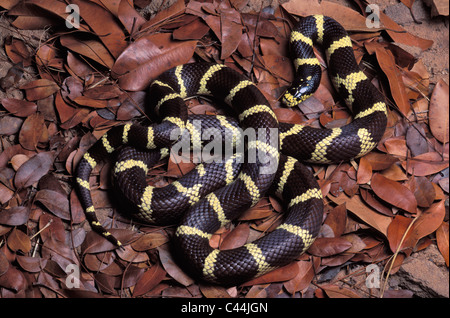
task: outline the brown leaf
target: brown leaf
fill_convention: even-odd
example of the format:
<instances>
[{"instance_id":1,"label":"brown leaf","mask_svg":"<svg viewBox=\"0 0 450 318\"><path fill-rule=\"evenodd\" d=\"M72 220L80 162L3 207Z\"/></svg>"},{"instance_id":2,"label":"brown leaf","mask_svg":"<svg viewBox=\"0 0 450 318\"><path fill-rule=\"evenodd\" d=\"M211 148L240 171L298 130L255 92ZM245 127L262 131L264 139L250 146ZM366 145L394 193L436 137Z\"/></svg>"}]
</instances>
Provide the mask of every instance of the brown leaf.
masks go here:
<instances>
[{"instance_id":1,"label":"brown leaf","mask_svg":"<svg viewBox=\"0 0 450 318\"><path fill-rule=\"evenodd\" d=\"M43 115L37 113L33 114L26 119L23 124L19 134L19 141L22 146L26 149L31 150L36 150L37 144L41 139L43 135L44 130L46 130L45 121Z\"/></svg>"},{"instance_id":2,"label":"brown leaf","mask_svg":"<svg viewBox=\"0 0 450 318\"><path fill-rule=\"evenodd\" d=\"M388 229L388 238L390 247L392 252L399 250L411 249L412 250L420 239L436 231L442 223L445 214L444 203L443 200L434 204L428 209L420 214L415 220L407 232L406 232L408 228L413 221L413 219L398 215L394 219Z\"/></svg>"},{"instance_id":3,"label":"brown leaf","mask_svg":"<svg viewBox=\"0 0 450 318\"><path fill-rule=\"evenodd\" d=\"M173 5L166 9L162 10L159 12L151 19L142 25L141 30L141 31L145 30L150 27L163 22L164 21L175 17L181 14L185 11L185 1L183 0L177 0Z\"/></svg>"},{"instance_id":4,"label":"brown leaf","mask_svg":"<svg viewBox=\"0 0 450 318\"><path fill-rule=\"evenodd\" d=\"M347 212L345 204L341 204L331 210L328 214L324 222L324 225L327 225L333 232L334 237L340 237L344 232L346 224L347 218Z\"/></svg>"},{"instance_id":5,"label":"brown leaf","mask_svg":"<svg viewBox=\"0 0 450 318\"><path fill-rule=\"evenodd\" d=\"M236 10L232 8L221 8L220 12L221 30L221 41L222 45L221 50L221 54L220 59L224 60L230 56L237 48L241 40L242 30L243 26L241 24L240 14Z\"/></svg>"},{"instance_id":6,"label":"brown leaf","mask_svg":"<svg viewBox=\"0 0 450 318\"><path fill-rule=\"evenodd\" d=\"M246 282L240 286L250 286L258 284L263 284L275 282L281 282L290 280L294 278L298 274L299 268L296 262L292 262L285 266L278 268L263 275Z\"/></svg>"},{"instance_id":7,"label":"brown leaf","mask_svg":"<svg viewBox=\"0 0 450 318\"><path fill-rule=\"evenodd\" d=\"M7 270L3 275L0 275L0 286L15 291L16 293L20 291L25 289L27 285L27 282L25 277L24 274L15 267L10 265Z\"/></svg>"},{"instance_id":8,"label":"brown leaf","mask_svg":"<svg viewBox=\"0 0 450 318\"><path fill-rule=\"evenodd\" d=\"M133 34L137 32L146 21L135 9L133 5L133 1L120 1L117 14L120 20L127 30L129 34Z\"/></svg>"},{"instance_id":9,"label":"brown leaf","mask_svg":"<svg viewBox=\"0 0 450 318\"><path fill-rule=\"evenodd\" d=\"M22 268L28 272L37 273L44 269L47 263L47 259L45 259L38 257L33 257L22 255L18 255L17 257L17 261Z\"/></svg>"},{"instance_id":10,"label":"brown leaf","mask_svg":"<svg viewBox=\"0 0 450 318\"><path fill-rule=\"evenodd\" d=\"M48 240L53 239L57 241L65 243L66 239L66 234L64 225L61 219L52 215L48 213L44 213L40 216L39 221L40 234L42 241L46 242Z\"/></svg>"},{"instance_id":11,"label":"brown leaf","mask_svg":"<svg viewBox=\"0 0 450 318\"><path fill-rule=\"evenodd\" d=\"M27 117L33 114L37 111L37 107L36 103L27 101L22 99L21 100L13 98L5 98L1 100L1 104L12 114L16 116L23 117Z\"/></svg>"},{"instance_id":12,"label":"brown leaf","mask_svg":"<svg viewBox=\"0 0 450 318\"><path fill-rule=\"evenodd\" d=\"M8 259L2 251L0 251L0 276L1 276L6 273L10 265Z\"/></svg>"},{"instance_id":13,"label":"brown leaf","mask_svg":"<svg viewBox=\"0 0 450 318\"><path fill-rule=\"evenodd\" d=\"M143 235L131 245L136 251L144 251L152 249L157 247L168 242L170 240L169 239L166 234L162 231L157 231L153 232L147 233Z\"/></svg>"},{"instance_id":14,"label":"brown leaf","mask_svg":"<svg viewBox=\"0 0 450 318\"><path fill-rule=\"evenodd\" d=\"M324 290L328 297L333 298L361 298L361 296L349 289L344 287L340 287L336 285L330 284L326 284L328 285L324 285L318 286L323 290Z\"/></svg>"},{"instance_id":15,"label":"brown leaf","mask_svg":"<svg viewBox=\"0 0 450 318\"><path fill-rule=\"evenodd\" d=\"M4 77L0 78L0 87L4 90L6 90L14 86L21 79L24 72L23 71L23 66L20 64L16 64L9 68L7 73Z\"/></svg>"},{"instance_id":16,"label":"brown leaf","mask_svg":"<svg viewBox=\"0 0 450 318\"><path fill-rule=\"evenodd\" d=\"M449 223L447 222L442 222L441 226L436 230L436 238L439 251L440 251L444 258L447 267L449 267Z\"/></svg>"},{"instance_id":17,"label":"brown leaf","mask_svg":"<svg viewBox=\"0 0 450 318\"><path fill-rule=\"evenodd\" d=\"M4 204L8 202L14 195L14 191L10 189L1 183L0 184L0 204ZM0 215L1 217L1 213Z\"/></svg>"},{"instance_id":18,"label":"brown leaf","mask_svg":"<svg viewBox=\"0 0 450 318\"><path fill-rule=\"evenodd\" d=\"M7 238L7 242L8 246L11 250L15 252L20 251L24 253L28 253L31 249L31 242L29 237L24 233L16 228L14 228Z\"/></svg>"},{"instance_id":19,"label":"brown leaf","mask_svg":"<svg viewBox=\"0 0 450 318\"><path fill-rule=\"evenodd\" d=\"M170 33L162 33L142 38L129 46L117 60L118 65L113 67L113 71L119 78L119 86L123 89L133 91L143 90L155 79L163 72L175 66L187 63L193 55L197 41L186 41L176 42L172 40Z\"/></svg>"},{"instance_id":20,"label":"brown leaf","mask_svg":"<svg viewBox=\"0 0 450 318\"><path fill-rule=\"evenodd\" d=\"M379 173L375 173L372 178L371 182L371 186L376 195L385 201L395 206L411 213L416 213L417 206L417 202L415 198L413 193L407 188L401 184L395 181L388 179Z\"/></svg>"},{"instance_id":21,"label":"brown leaf","mask_svg":"<svg viewBox=\"0 0 450 318\"><path fill-rule=\"evenodd\" d=\"M283 284L287 291L292 295L299 291L303 290L309 286L315 274L314 269L312 262L300 261L296 263L298 267L298 274L292 279L288 281Z\"/></svg>"},{"instance_id":22,"label":"brown leaf","mask_svg":"<svg viewBox=\"0 0 450 318\"><path fill-rule=\"evenodd\" d=\"M241 223L234 228L224 239L221 243L219 247L222 250L224 250L236 248L244 245L246 242L249 236L250 230L248 223Z\"/></svg>"},{"instance_id":23,"label":"brown leaf","mask_svg":"<svg viewBox=\"0 0 450 318\"><path fill-rule=\"evenodd\" d=\"M1 118L0 119L0 135L15 135L20 129L22 125L24 120L20 118L12 116L5 116Z\"/></svg>"},{"instance_id":24,"label":"brown leaf","mask_svg":"<svg viewBox=\"0 0 450 318\"><path fill-rule=\"evenodd\" d=\"M224 287L215 285L208 285L200 284L200 290L205 297L208 298L231 298L231 297L228 293Z\"/></svg>"},{"instance_id":25,"label":"brown leaf","mask_svg":"<svg viewBox=\"0 0 450 318\"><path fill-rule=\"evenodd\" d=\"M16 64L22 62L23 67L27 67L31 65L32 63L31 59L31 55L26 45L23 41L16 38L13 38L7 37L5 41L5 49L6 53L13 63Z\"/></svg>"},{"instance_id":26,"label":"brown leaf","mask_svg":"<svg viewBox=\"0 0 450 318\"><path fill-rule=\"evenodd\" d=\"M409 186L411 190L416 198L419 207L429 207L434 201L436 197L436 192L434 187L430 181L425 177L414 177L410 179Z\"/></svg>"},{"instance_id":27,"label":"brown leaf","mask_svg":"<svg viewBox=\"0 0 450 318\"><path fill-rule=\"evenodd\" d=\"M431 131L434 137L443 143L449 143L449 87L447 83L441 79L436 85L431 96L430 104L429 109L429 123Z\"/></svg>"},{"instance_id":28,"label":"brown leaf","mask_svg":"<svg viewBox=\"0 0 450 318\"><path fill-rule=\"evenodd\" d=\"M398 157L403 158L407 157L408 151L408 150L404 136L400 136L396 137L392 137L384 141L384 145L388 153L394 156Z\"/></svg>"},{"instance_id":29,"label":"brown leaf","mask_svg":"<svg viewBox=\"0 0 450 318\"><path fill-rule=\"evenodd\" d=\"M125 246L123 246L123 248L117 250L117 255L123 260L131 263L135 263L144 262L148 261L148 255L144 253L138 252L137 252L129 245Z\"/></svg>"},{"instance_id":30,"label":"brown leaf","mask_svg":"<svg viewBox=\"0 0 450 318\"><path fill-rule=\"evenodd\" d=\"M325 257L342 253L344 251L348 250L353 244L343 238L329 238L321 237L317 238L308 250L308 254L309 253L316 256Z\"/></svg>"},{"instance_id":31,"label":"brown leaf","mask_svg":"<svg viewBox=\"0 0 450 318\"><path fill-rule=\"evenodd\" d=\"M33 157L23 164L18 169L14 179L14 183L17 188L25 188L31 185L36 182L49 171L53 164L54 156L52 152L41 152Z\"/></svg>"},{"instance_id":32,"label":"brown leaf","mask_svg":"<svg viewBox=\"0 0 450 318\"><path fill-rule=\"evenodd\" d=\"M375 42L370 42L370 45L376 45L375 51L378 63L388 79L391 91L392 96L396 104L401 112L406 116L410 110L409 100L406 93L406 89L402 78L402 74L396 65L394 56L393 56L392 52L386 49L381 45L380 45Z\"/></svg>"},{"instance_id":33,"label":"brown leaf","mask_svg":"<svg viewBox=\"0 0 450 318\"><path fill-rule=\"evenodd\" d=\"M412 158L407 161L402 162L402 166L407 172L409 174L417 176L427 176L441 171L448 167L449 165L448 159L443 159L439 153L435 152L429 152L417 156Z\"/></svg>"},{"instance_id":34,"label":"brown leaf","mask_svg":"<svg viewBox=\"0 0 450 318\"><path fill-rule=\"evenodd\" d=\"M194 280L185 273L175 262L172 257L172 255L167 244L166 245L162 245L158 247L159 255L160 260L164 268L168 274L178 282L184 286L188 286L194 283Z\"/></svg>"},{"instance_id":35,"label":"brown leaf","mask_svg":"<svg viewBox=\"0 0 450 318\"><path fill-rule=\"evenodd\" d=\"M197 18L193 21L173 31L173 38L176 40L200 40L209 30L210 29L204 22Z\"/></svg>"},{"instance_id":36,"label":"brown leaf","mask_svg":"<svg viewBox=\"0 0 450 318\"><path fill-rule=\"evenodd\" d=\"M444 219L445 215L445 204L444 199L438 202L433 204L426 210L421 213L417 218L413 226L412 232L414 240L417 242L422 238L436 231L442 223Z\"/></svg>"},{"instance_id":37,"label":"brown leaf","mask_svg":"<svg viewBox=\"0 0 450 318\"><path fill-rule=\"evenodd\" d=\"M3 224L12 226L16 226L24 224L27 222L30 214L30 209L24 206L18 206L8 209L2 209L0 212L0 224Z\"/></svg>"},{"instance_id":38,"label":"brown leaf","mask_svg":"<svg viewBox=\"0 0 450 318\"><path fill-rule=\"evenodd\" d=\"M328 1L322 1L319 5L319 1L315 0L297 0L295 1L290 1L282 5L286 10L292 14L303 16L306 16L316 14L321 14L333 17L336 20L343 25L346 30L358 31L373 32L377 31L379 29L373 28L369 29L366 24L366 18L352 9L339 4Z\"/></svg>"},{"instance_id":39,"label":"brown leaf","mask_svg":"<svg viewBox=\"0 0 450 318\"><path fill-rule=\"evenodd\" d=\"M361 197L366 204L373 208L378 212L384 215L392 217L393 213L391 209L389 208L382 202L378 199L368 190L361 188L360 187L360 191Z\"/></svg>"},{"instance_id":40,"label":"brown leaf","mask_svg":"<svg viewBox=\"0 0 450 318\"><path fill-rule=\"evenodd\" d=\"M21 86L20 89L24 89L26 93L27 100L32 101L43 99L53 94L59 90L58 85L54 82L50 80L41 78L41 79L34 80L26 84Z\"/></svg>"},{"instance_id":41,"label":"brown leaf","mask_svg":"<svg viewBox=\"0 0 450 318\"><path fill-rule=\"evenodd\" d=\"M93 60L110 69L114 66L114 58L100 41L93 39L83 39L79 37L74 34L66 34L59 38L62 45L73 51L78 53Z\"/></svg>"},{"instance_id":42,"label":"brown leaf","mask_svg":"<svg viewBox=\"0 0 450 318\"><path fill-rule=\"evenodd\" d=\"M424 39L413 35L409 33L403 28L401 27L384 13L380 11L380 20L386 29L386 31L389 35L395 42L405 44L411 46L415 46L421 48L422 50L426 50L432 46L433 42L432 40Z\"/></svg>"},{"instance_id":43,"label":"brown leaf","mask_svg":"<svg viewBox=\"0 0 450 318\"><path fill-rule=\"evenodd\" d=\"M412 123L412 125L408 127L406 134L406 144L410 150L412 156L416 156L429 151L428 141L426 137L425 129L420 125L416 123Z\"/></svg>"},{"instance_id":44,"label":"brown leaf","mask_svg":"<svg viewBox=\"0 0 450 318\"><path fill-rule=\"evenodd\" d=\"M155 287L166 277L166 273L164 269L157 263L156 264L144 272L144 273L136 283L133 292L133 297L140 296L145 294Z\"/></svg>"},{"instance_id":45,"label":"brown leaf","mask_svg":"<svg viewBox=\"0 0 450 318\"><path fill-rule=\"evenodd\" d=\"M388 237L390 248L392 252L396 252L397 249L402 250L406 248L414 248L413 243L411 243L411 231L406 233L407 228L413 220L409 218L405 217L401 215L397 215L393 220L388 229ZM403 240L402 245L400 249L399 248L402 238Z\"/></svg>"},{"instance_id":46,"label":"brown leaf","mask_svg":"<svg viewBox=\"0 0 450 318\"><path fill-rule=\"evenodd\" d=\"M360 196L356 195L350 198L344 194L339 195L341 196L336 197L329 195L327 197L337 204L345 204L348 210L355 214L357 216L363 221L368 224L373 228L377 230L385 236L386 236L388 227L391 221L391 218L380 214L375 211L368 206L361 200Z\"/></svg>"},{"instance_id":47,"label":"brown leaf","mask_svg":"<svg viewBox=\"0 0 450 318\"><path fill-rule=\"evenodd\" d=\"M384 154L376 152L371 152L365 156L364 157L370 164L373 170L380 171L378 170L383 170L388 168L395 163L399 161L399 159L394 157L394 156L388 154Z\"/></svg>"},{"instance_id":48,"label":"brown leaf","mask_svg":"<svg viewBox=\"0 0 450 318\"><path fill-rule=\"evenodd\" d=\"M95 3L77 0L72 1L79 6L81 16L89 26L98 36L113 57L117 58L127 45L124 34L120 25L116 21L115 17L111 13Z\"/></svg>"},{"instance_id":49,"label":"brown leaf","mask_svg":"<svg viewBox=\"0 0 450 318\"><path fill-rule=\"evenodd\" d=\"M364 157L363 156L360 160L358 169L357 174L357 183L360 184L365 184L369 182L372 176L372 167L369 161Z\"/></svg>"}]
</instances>

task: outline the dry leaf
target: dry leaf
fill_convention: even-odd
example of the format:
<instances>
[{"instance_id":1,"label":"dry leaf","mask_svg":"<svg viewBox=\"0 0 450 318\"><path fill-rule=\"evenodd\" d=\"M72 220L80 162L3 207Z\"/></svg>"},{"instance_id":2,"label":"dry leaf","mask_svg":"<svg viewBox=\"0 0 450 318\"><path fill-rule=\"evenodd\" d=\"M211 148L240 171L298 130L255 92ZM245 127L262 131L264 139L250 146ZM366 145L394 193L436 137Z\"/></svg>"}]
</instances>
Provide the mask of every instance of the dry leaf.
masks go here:
<instances>
[{"instance_id":1,"label":"dry leaf","mask_svg":"<svg viewBox=\"0 0 450 318\"><path fill-rule=\"evenodd\" d=\"M436 237L437 243L439 250L443 256L447 267L449 267L449 226L448 222L443 222L436 232Z\"/></svg>"},{"instance_id":2,"label":"dry leaf","mask_svg":"<svg viewBox=\"0 0 450 318\"><path fill-rule=\"evenodd\" d=\"M431 131L434 137L444 144L449 142L449 85L442 80L440 80L436 85L431 96L429 111L429 123Z\"/></svg>"},{"instance_id":3,"label":"dry leaf","mask_svg":"<svg viewBox=\"0 0 450 318\"><path fill-rule=\"evenodd\" d=\"M382 175L378 173L373 175L371 182L371 186L376 195L385 201L395 206L411 213L416 213L417 206L417 202L415 198L413 193L407 188L401 184L395 181L388 179Z\"/></svg>"}]
</instances>

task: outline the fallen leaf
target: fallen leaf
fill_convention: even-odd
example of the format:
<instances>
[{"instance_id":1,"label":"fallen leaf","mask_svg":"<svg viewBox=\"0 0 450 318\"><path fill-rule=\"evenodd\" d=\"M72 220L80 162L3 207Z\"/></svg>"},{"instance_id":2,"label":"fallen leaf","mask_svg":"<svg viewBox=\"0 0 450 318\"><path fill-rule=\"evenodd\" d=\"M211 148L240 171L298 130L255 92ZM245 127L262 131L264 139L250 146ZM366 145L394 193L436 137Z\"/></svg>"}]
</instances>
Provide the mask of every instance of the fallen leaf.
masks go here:
<instances>
[{"instance_id":1,"label":"fallen leaf","mask_svg":"<svg viewBox=\"0 0 450 318\"><path fill-rule=\"evenodd\" d=\"M127 45L124 34L120 25L115 21L117 21L112 14L101 6L93 2L74 0L73 3L79 6L79 12L81 17L98 36L113 57L117 58Z\"/></svg>"},{"instance_id":2,"label":"fallen leaf","mask_svg":"<svg viewBox=\"0 0 450 318\"><path fill-rule=\"evenodd\" d=\"M340 287L336 285L331 284L327 284L325 285L320 285L319 287L323 290L324 290L328 297L333 298L360 298L362 297L350 289L344 287Z\"/></svg>"},{"instance_id":3,"label":"fallen leaf","mask_svg":"<svg viewBox=\"0 0 450 318\"><path fill-rule=\"evenodd\" d=\"M301 291L308 287L315 275L314 268L312 262L299 261L295 263L298 267L298 274L292 279L288 281L283 284L287 291L292 295L299 291Z\"/></svg>"},{"instance_id":4,"label":"fallen leaf","mask_svg":"<svg viewBox=\"0 0 450 318\"><path fill-rule=\"evenodd\" d=\"M25 100L21 100L13 98L5 98L1 100L1 104L12 114L16 116L23 117L27 117L37 112L37 107L36 103L27 101Z\"/></svg>"},{"instance_id":5,"label":"fallen leaf","mask_svg":"<svg viewBox=\"0 0 450 318\"><path fill-rule=\"evenodd\" d=\"M369 182L372 176L372 167L369 161L364 157L362 157L359 162L359 165L357 173L357 183L360 184L365 184Z\"/></svg>"},{"instance_id":6,"label":"fallen leaf","mask_svg":"<svg viewBox=\"0 0 450 318\"><path fill-rule=\"evenodd\" d=\"M337 204L345 204L346 208L353 213L364 222L368 224L373 228L377 230L385 236L387 235L387 228L391 222L391 218L380 214L371 208L362 201L360 197L356 195L350 198L345 194L341 194L340 196L336 197L329 195L327 197Z\"/></svg>"},{"instance_id":7,"label":"fallen leaf","mask_svg":"<svg viewBox=\"0 0 450 318\"><path fill-rule=\"evenodd\" d=\"M447 267L449 267L449 226L448 222L442 222L441 226L436 230L436 238L439 251L440 251L444 258Z\"/></svg>"},{"instance_id":8,"label":"fallen leaf","mask_svg":"<svg viewBox=\"0 0 450 318\"><path fill-rule=\"evenodd\" d=\"M22 86L19 88L25 90L27 99L30 101L34 101L38 100L43 99L53 94L59 90L58 85L53 81L46 79L40 79L34 80Z\"/></svg>"},{"instance_id":9,"label":"fallen leaf","mask_svg":"<svg viewBox=\"0 0 450 318\"><path fill-rule=\"evenodd\" d=\"M166 277L166 273L164 269L157 263L151 267L147 270L144 273L136 283L133 292L133 297L141 296L145 294L155 287Z\"/></svg>"},{"instance_id":10,"label":"fallen leaf","mask_svg":"<svg viewBox=\"0 0 450 318\"><path fill-rule=\"evenodd\" d=\"M131 245L136 251L144 251L152 249L164 244L168 242L169 240L168 236L162 231L153 231L155 232L150 232L143 235Z\"/></svg>"},{"instance_id":11,"label":"fallen leaf","mask_svg":"<svg viewBox=\"0 0 450 318\"><path fill-rule=\"evenodd\" d=\"M42 138L44 130L46 130L45 121L43 115L39 114L40 113L35 113L26 118L23 124L19 134L19 141L22 146L26 149L31 150L36 150L38 143Z\"/></svg>"},{"instance_id":12,"label":"fallen leaf","mask_svg":"<svg viewBox=\"0 0 450 318\"><path fill-rule=\"evenodd\" d=\"M14 183L17 188L25 188L33 184L39 180L43 176L48 173L53 163L54 156L52 152L41 152L31 158L26 162L21 165L16 174L14 179Z\"/></svg>"},{"instance_id":13,"label":"fallen leaf","mask_svg":"<svg viewBox=\"0 0 450 318\"><path fill-rule=\"evenodd\" d=\"M342 253L344 251L348 250L353 244L347 240L338 237L332 238L318 237L314 242L308 250L308 254L309 253L316 256L325 257Z\"/></svg>"},{"instance_id":14,"label":"fallen leaf","mask_svg":"<svg viewBox=\"0 0 450 318\"><path fill-rule=\"evenodd\" d=\"M415 46L421 48L423 51L426 50L432 46L434 42L432 40L424 39L409 33L403 28L401 27L384 13L380 11L380 21L384 26L386 31L389 35L395 42L405 44L411 46Z\"/></svg>"},{"instance_id":15,"label":"fallen leaf","mask_svg":"<svg viewBox=\"0 0 450 318\"><path fill-rule=\"evenodd\" d=\"M114 66L114 58L101 42L96 39L84 39L73 34L66 34L59 38L62 45L73 51L78 53L93 60L110 69Z\"/></svg>"},{"instance_id":16,"label":"fallen leaf","mask_svg":"<svg viewBox=\"0 0 450 318\"><path fill-rule=\"evenodd\" d=\"M11 226L18 226L26 223L28 220L30 213L30 209L24 206L18 206L7 209L2 209L0 212L0 224L3 224Z\"/></svg>"},{"instance_id":17,"label":"fallen leaf","mask_svg":"<svg viewBox=\"0 0 450 318\"><path fill-rule=\"evenodd\" d=\"M188 286L194 283L194 280L185 273L176 263L173 259L167 244L158 247L159 255L160 260L166 272L173 278L178 282L184 286Z\"/></svg>"},{"instance_id":18,"label":"fallen leaf","mask_svg":"<svg viewBox=\"0 0 450 318\"><path fill-rule=\"evenodd\" d=\"M436 85L431 96L430 104L429 109L429 123L431 131L434 137L443 143L449 143L449 86L441 78Z\"/></svg>"},{"instance_id":19,"label":"fallen leaf","mask_svg":"<svg viewBox=\"0 0 450 318\"><path fill-rule=\"evenodd\" d=\"M208 298L212 298L216 299L221 298L231 298L231 297L223 286L211 285L200 284L200 290L205 297Z\"/></svg>"},{"instance_id":20,"label":"fallen leaf","mask_svg":"<svg viewBox=\"0 0 450 318\"><path fill-rule=\"evenodd\" d=\"M299 268L295 261L285 266L278 268L263 275L246 282L240 286L251 286L257 284L262 284L276 282L280 282L287 281L293 279L297 275Z\"/></svg>"},{"instance_id":21,"label":"fallen leaf","mask_svg":"<svg viewBox=\"0 0 450 318\"><path fill-rule=\"evenodd\" d=\"M9 235L7 240L7 244L10 249L15 252L20 251L24 253L28 253L31 249L31 243L30 239L25 233L20 230L16 228L14 228L12 232Z\"/></svg>"},{"instance_id":22,"label":"fallen leaf","mask_svg":"<svg viewBox=\"0 0 450 318\"><path fill-rule=\"evenodd\" d=\"M417 176L427 176L441 171L447 168L449 165L448 159L444 160L439 153L435 152L429 152L413 157L408 160L401 163L402 167L408 172L406 173Z\"/></svg>"},{"instance_id":23,"label":"fallen leaf","mask_svg":"<svg viewBox=\"0 0 450 318\"><path fill-rule=\"evenodd\" d=\"M413 193L407 188L398 182L388 179L379 173L375 173L372 178L371 182L371 186L376 195L385 201L397 207L414 214L416 213L417 206L417 202L415 198Z\"/></svg>"},{"instance_id":24,"label":"fallen leaf","mask_svg":"<svg viewBox=\"0 0 450 318\"><path fill-rule=\"evenodd\" d=\"M35 200L40 202L51 212L55 215L65 220L70 220L69 201L67 195L64 195L56 191L45 189L36 192Z\"/></svg>"}]
</instances>

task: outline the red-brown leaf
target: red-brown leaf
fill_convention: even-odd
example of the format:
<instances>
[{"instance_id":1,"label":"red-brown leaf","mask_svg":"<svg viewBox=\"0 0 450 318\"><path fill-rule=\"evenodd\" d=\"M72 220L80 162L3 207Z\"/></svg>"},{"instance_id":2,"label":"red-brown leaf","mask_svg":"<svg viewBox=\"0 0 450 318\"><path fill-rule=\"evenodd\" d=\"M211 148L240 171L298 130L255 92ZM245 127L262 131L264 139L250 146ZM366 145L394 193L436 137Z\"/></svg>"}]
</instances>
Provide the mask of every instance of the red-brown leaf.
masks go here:
<instances>
[{"instance_id":1,"label":"red-brown leaf","mask_svg":"<svg viewBox=\"0 0 450 318\"><path fill-rule=\"evenodd\" d=\"M146 271L144 273L141 277L137 282L133 291L133 297L135 297L143 295L155 287L165 278L166 274L165 270L157 263Z\"/></svg>"},{"instance_id":2,"label":"red-brown leaf","mask_svg":"<svg viewBox=\"0 0 450 318\"><path fill-rule=\"evenodd\" d=\"M429 123L431 131L434 137L443 143L449 143L449 85L442 80L439 80L434 89L431 97L429 109Z\"/></svg>"},{"instance_id":3,"label":"red-brown leaf","mask_svg":"<svg viewBox=\"0 0 450 318\"><path fill-rule=\"evenodd\" d=\"M20 87L20 88L25 90L28 101L34 101L38 100L43 99L53 94L59 90L58 85L54 82L50 80L41 78L41 79L34 80Z\"/></svg>"},{"instance_id":4,"label":"red-brown leaf","mask_svg":"<svg viewBox=\"0 0 450 318\"><path fill-rule=\"evenodd\" d=\"M5 98L1 100L1 103L10 113L20 117L27 117L33 114L37 111L37 107L36 103L27 101L25 100L21 100L13 98Z\"/></svg>"},{"instance_id":5,"label":"red-brown leaf","mask_svg":"<svg viewBox=\"0 0 450 318\"><path fill-rule=\"evenodd\" d=\"M42 138L44 130L46 130L45 121L43 115L37 113L33 114L26 119L23 124L19 134L19 141L22 146L26 149L31 150L36 150L37 144Z\"/></svg>"},{"instance_id":6,"label":"red-brown leaf","mask_svg":"<svg viewBox=\"0 0 450 318\"><path fill-rule=\"evenodd\" d=\"M411 213L416 213L417 206L417 202L415 198L413 193L407 188L401 184L395 181L390 180L378 173L373 175L371 182L371 186L376 195L385 201L395 206Z\"/></svg>"},{"instance_id":7,"label":"red-brown leaf","mask_svg":"<svg viewBox=\"0 0 450 318\"><path fill-rule=\"evenodd\" d=\"M14 179L14 183L17 188L25 188L31 185L36 182L49 171L53 163L54 156L52 152L41 152L33 157L23 164L18 169Z\"/></svg>"},{"instance_id":8,"label":"red-brown leaf","mask_svg":"<svg viewBox=\"0 0 450 318\"><path fill-rule=\"evenodd\" d=\"M3 224L12 226L16 226L24 224L27 222L30 214L30 209L24 206L18 206L7 209L4 209L0 210L0 224Z\"/></svg>"}]
</instances>

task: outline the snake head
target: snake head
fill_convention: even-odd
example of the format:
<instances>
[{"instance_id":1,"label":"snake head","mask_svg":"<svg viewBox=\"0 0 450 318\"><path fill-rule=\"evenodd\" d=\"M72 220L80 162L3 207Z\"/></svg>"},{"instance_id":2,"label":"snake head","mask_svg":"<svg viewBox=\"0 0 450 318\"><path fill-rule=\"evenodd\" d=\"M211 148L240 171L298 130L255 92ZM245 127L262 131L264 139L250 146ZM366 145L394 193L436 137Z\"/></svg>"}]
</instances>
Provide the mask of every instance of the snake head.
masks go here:
<instances>
[{"instance_id":1,"label":"snake head","mask_svg":"<svg viewBox=\"0 0 450 318\"><path fill-rule=\"evenodd\" d=\"M286 106L291 107L296 106L311 96L318 87L318 83L314 80L312 76L308 76L305 78L296 78L292 84L292 85L286 92L283 97L283 101ZM319 80L320 83L320 77Z\"/></svg>"}]
</instances>

